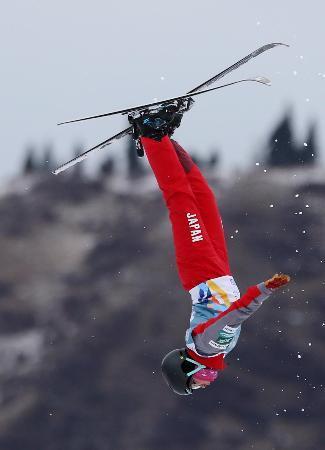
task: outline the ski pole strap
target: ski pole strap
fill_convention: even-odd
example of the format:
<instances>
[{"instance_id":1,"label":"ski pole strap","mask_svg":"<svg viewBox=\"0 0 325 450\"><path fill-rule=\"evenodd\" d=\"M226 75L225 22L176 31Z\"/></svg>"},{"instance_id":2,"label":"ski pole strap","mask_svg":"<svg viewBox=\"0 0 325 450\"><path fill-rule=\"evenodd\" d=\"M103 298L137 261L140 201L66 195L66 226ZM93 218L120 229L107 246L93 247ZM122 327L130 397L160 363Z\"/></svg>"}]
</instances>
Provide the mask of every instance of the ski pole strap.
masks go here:
<instances>
[{"instance_id":1,"label":"ski pole strap","mask_svg":"<svg viewBox=\"0 0 325 450\"><path fill-rule=\"evenodd\" d=\"M187 357L184 359L196 365L197 367L188 373L186 374L188 378L189 377L200 371L202 369L206 368L206 366L201 364L194 360L190 358Z\"/></svg>"}]
</instances>

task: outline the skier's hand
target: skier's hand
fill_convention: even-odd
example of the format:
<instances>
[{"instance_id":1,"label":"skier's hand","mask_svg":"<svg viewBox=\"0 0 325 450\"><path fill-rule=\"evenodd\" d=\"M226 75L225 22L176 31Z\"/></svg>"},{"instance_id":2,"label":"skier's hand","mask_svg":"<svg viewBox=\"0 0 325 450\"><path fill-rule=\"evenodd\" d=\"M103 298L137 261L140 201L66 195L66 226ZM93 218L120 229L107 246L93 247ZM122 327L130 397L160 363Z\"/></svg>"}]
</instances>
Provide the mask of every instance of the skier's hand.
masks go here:
<instances>
[{"instance_id":1,"label":"skier's hand","mask_svg":"<svg viewBox=\"0 0 325 450\"><path fill-rule=\"evenodd\" d=\"M285 274L281 274L276 273L272 278L266 281L265 282L265 286L269 289L275 289L285 285L290 282L290 276Z\"/></svg>"}]
</instances>

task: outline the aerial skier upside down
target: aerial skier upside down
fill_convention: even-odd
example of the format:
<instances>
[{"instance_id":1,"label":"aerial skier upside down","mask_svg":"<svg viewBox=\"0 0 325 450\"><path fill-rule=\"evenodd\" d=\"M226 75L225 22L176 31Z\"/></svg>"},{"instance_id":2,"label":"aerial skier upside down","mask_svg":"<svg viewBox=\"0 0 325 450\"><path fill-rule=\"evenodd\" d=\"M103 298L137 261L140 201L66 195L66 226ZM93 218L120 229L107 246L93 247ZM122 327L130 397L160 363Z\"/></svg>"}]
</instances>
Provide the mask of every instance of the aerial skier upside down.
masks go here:
<instances>
[{"instance_id":1,"label":"aerial skier upside down","mask_svg":"<svg viewBox=\"0 0 325 450\"><path fill-rule=\"evenodd\" d=\"M277 289L285 285L290 281L290 276L283 274L276 274L271 278L247 289L246 293L241 296L230 269L228 255L222 222L215 196L201 172L188 153L175 141L169 138L180 124L184 108L178 103L165 106L157 110L141 112L128 117L133 127L133 137L141 148L140 152L144 150L164 198L172 226L177 265L180 279L185 290L189 291L192 301L192 313L190 319L190 324L185 336L185 347L172 350L162 359L162 374L167 384L176 394L183 395L192 394L194 390L205 388L217 379L219 372L227 368L224 359L237 344L243 322L259 309L268 297Z\"/></svg>"}]
</instances>

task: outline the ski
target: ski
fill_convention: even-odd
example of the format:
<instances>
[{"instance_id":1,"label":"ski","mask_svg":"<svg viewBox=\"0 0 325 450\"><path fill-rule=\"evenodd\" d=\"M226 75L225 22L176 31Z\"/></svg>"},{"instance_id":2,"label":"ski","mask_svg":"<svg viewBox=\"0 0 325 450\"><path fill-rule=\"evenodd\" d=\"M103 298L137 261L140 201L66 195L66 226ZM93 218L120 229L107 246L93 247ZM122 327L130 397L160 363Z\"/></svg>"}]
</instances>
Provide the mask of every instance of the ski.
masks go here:
<instances>
[{"instance_id":1,"label":"ski","mask_svg":"<svg viewBox=\"0 0 325 450\"><path fill-rule=\"evenodd\" d=\"M198 86L187 92L187 94L192 94L205 88L223 77L247 62L251 59L259 55L264 52L277 46L288 46L287 44L281 43L271 43L263 46L254 51L237 62L224 70ZM72 123L105 117L112 115L121 113L121 114L129 112L127 109L110 113L106 113L68 121L57 123L60 125ZM153 104L149 104L145 105L141 105L133 109L140 109L151 106ZM170 101L172 99L168 99L155 103L158 104Z\"/></svg>"},{"instance_id":2,"label":"ski","mask_svg":"<svg viewBox=\"0 0 325 450\"><path fill-rule=\"evenodd\" d=\"M132 133L133 127L129 127L115 135L107 139L93 147L89 149L83 153L77 156L66 163L63 164L53 171L51 172L56 175L64 171L78 163L88 158L89 154L95 151L103 148L109 145L114 141L118 140Z\"/></svg>"},{"instance_id":3,"label":"ski","mask_svg":"<svg viewBox=\"0 0 325 450\"><path fill-rule=\"evenodd\" d=\"M213 77L188 92L189 94L205 88L223 77L246 63L250 60L265 52L266 51L278 46L282 46L289 47L289 44L279 43L271 43L263 46L257 49L237 62L232 65Z\"/></svg>"},{"instance_id":4,"label":"ski","mask_svg":"<svg viewBox=\"0 0 325 450\"><path fill-rule=\"evenodd\" d=\"M271 81L264 77L255 77L257 78L244 79L228 83L223 85L192 93L188 93L184 95L166 99L150 103L127 108L124 109L98 115L77 119L72 120L63 122L57 124L60 125L72 123L94 119L111 116L119 114L127 114L131 112L144 110L156 106L166 104L196 96L216 90L236 84L247 82L257 82L266 85L271 86Z\"/></svg>"},{"instance_id":5,"label":"ski","mask_svg":"<svg viewBox=\"0 0 325 450\"><path fill-rule=\"evenodd\" d=\"M247 62L251 59L259 55L264 52L277 46L284 46L288 47L288 45L283 43L270 43L262 46L216 75L203 83L197 86L187 93L184 98L188 98L188 94L193 94L207 87ZM132 127L129 127L124 130L100 143L62 165L52 172L56 175L75 165L75 164L84 160L93 152L98 149L101 149L109 145L114 141L126 136L132 133ZM60 124L77 122L85 120L89 120L92 118L103 117L113 114L108 113L88 118L78 119L60 123ZM164 100L157 103L160 104L164 104ZM115 112L115 114L122 113L120 112ZM214 89L206 90L208 92ZM270 84L266 82L262 84ZM235 84L236 82L227 85ZM257 82L257 79L253 80Z\"/></svg>"}]
</instances>

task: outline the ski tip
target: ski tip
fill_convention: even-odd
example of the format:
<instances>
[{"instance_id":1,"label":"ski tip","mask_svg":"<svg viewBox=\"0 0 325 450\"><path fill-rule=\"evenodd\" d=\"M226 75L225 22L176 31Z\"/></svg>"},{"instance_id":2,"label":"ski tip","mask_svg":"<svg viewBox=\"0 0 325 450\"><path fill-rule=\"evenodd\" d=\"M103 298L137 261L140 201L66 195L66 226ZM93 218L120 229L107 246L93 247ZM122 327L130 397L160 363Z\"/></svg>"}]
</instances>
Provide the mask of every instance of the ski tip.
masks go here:
<instances>
[{"instance_id":1,"label":"ski tip","mask_svg":"<svg viewBox=\"0 0 325 450\"><path fill-rule=\"evenodd\" d=\"M256 77L255 80L256 81L265 85L270 86L272 85L271 80L265 77Z\"/></svg>"},{"instance_id":2,"label":"ski tip","mask_svg":"<svg viewBox=\"0 0 325 450\"><path fill-rule=\"evenodd\" d=\"M64 171L73 165L73 163L72 165L70 161L69 163L64 164L53 170L52 173L53 175L57 175Z\"/></svg>"},{"instance_id":3,"label":"ski tip","mask_svg":"<svg viewBox=\"0 0 325 450\"><path fill-rule=\"evenodd\" d=\"M275 45L280 45L288 47L290 47L290 45L285 43L275 43L272 45L277 46Z\"/></svg>"},{"instance_id":4,"label":"ski tip","mask_svg":"<svg viewBox=\"0 0 325 450\"><path fill-rule=\"evenodd\" d=\"M57 175L59 174L65 170L66 170L67 166L68 165L64 164L60 166L53 170L52 169L52 173L53 175Z\"/></svg>"},{"instance_id":5,"label":"ski tip","mask_svg":"<svg viewBox=\"0 0 325 450\"><path fill-rule=\"evenodd\" d=\"M263 46L257 49L249 55L248 54L250 60L251 57L255 57L266 51L278 46L282 46L289 47L289 45L285 43L275 42L276 43L272 43L266 44Z\"/></svg>"}]
</instances>

